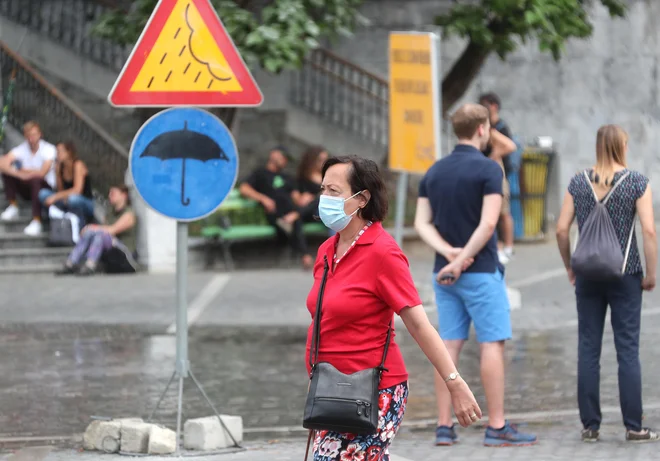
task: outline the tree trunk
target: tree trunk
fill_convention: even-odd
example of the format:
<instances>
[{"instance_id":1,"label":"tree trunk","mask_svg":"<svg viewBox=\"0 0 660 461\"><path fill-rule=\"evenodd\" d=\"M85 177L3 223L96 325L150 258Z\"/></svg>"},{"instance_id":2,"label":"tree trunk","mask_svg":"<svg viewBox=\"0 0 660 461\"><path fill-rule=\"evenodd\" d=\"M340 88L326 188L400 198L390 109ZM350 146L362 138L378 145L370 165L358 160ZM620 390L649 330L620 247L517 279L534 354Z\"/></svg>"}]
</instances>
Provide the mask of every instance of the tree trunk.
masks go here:
<instances>
[{"instance_id":1,"label":"tree trunk","mask_svg":"<svg viewBox=\"0 0 660 461\"><path fill-rule=\"evenodd\" d=\"M460 57L454 64L451 69L444 78L442 84L442 115L446 115L447 111L463 96L483 66L491 51L470 41Z\"/></svg>"}]
</instances>

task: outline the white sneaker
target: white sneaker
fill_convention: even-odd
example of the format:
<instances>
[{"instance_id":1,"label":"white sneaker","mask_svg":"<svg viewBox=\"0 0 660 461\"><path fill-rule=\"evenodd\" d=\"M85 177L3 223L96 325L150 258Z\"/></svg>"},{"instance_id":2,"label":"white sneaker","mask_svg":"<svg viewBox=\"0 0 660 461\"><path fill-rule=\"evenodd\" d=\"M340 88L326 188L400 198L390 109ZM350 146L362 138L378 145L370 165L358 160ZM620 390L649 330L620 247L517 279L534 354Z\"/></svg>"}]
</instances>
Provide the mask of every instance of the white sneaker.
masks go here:
<instances>
[{"instance_id":1,"label":"white sneaker","mask_svg":"<svg viewBox=\"0 0 660 461\"><path fill-rule=\"evenodd\" d=\"M0 220L5 221L9 221L18 218L19 213L19 209L14 205L9 205L6 209L1 215L0 213Z\"/></svg>"},{"instance_id":2,"label":"white sneaker","mask_svg":"<svg viewBox=\"0 0 660 461\"><path fill-rule=\"evenodd\" d=\"M498 256L499 262L503 265L505 265L509 263L510 262L510 258L506 253L501 250L498 250Z\"/></svg>"},{"instance_id":3,"label":"white sneaker","mask_svg":"<svg viewBox=\"0 0 660 461\"><path fill-rule=\"evenodd\" d=\"M41 222L36 220L32 220L28 226L24 229L24 233L29 236L39 236L42 232L42 226Z\"/></svg>"}]
</instances>

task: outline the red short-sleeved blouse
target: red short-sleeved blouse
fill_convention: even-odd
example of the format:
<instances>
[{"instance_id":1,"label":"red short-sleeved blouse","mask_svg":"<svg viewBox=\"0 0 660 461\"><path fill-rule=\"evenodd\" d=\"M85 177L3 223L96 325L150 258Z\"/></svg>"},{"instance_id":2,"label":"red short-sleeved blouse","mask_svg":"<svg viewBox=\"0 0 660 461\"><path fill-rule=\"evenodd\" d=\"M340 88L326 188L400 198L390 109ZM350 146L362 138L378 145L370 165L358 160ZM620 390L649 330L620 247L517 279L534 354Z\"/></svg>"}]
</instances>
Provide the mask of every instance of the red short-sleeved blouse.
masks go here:
<instances>
[{"instance_id":1,"label":"red short-sleeved blouse","mask_svg":"<svg viewBox=\"0 0 660 461\"><path fill-rule=\"evenodd\" d=\"M346 256L341 259L334 271L329 270L322 307L319 361L329 362L340 371L347 374L378 366L382 358L388 327L394 313L399 314L405 308L420 305L421 301L412 279L407 259L392 237L385 231L380 223L375 223L366 230ZM406 381L408 376L404 361L393 332L385 366L388 370L382 376L380 388L384 389ZM313 318L316 310L316 303L324 266L324 255L332 265L337 235L320 246L314 268L314 284L307 298L307 307ZM308 331L306 360L309 373L309 352L313 330L313 321Z\"/></svg>"}]
</instances>

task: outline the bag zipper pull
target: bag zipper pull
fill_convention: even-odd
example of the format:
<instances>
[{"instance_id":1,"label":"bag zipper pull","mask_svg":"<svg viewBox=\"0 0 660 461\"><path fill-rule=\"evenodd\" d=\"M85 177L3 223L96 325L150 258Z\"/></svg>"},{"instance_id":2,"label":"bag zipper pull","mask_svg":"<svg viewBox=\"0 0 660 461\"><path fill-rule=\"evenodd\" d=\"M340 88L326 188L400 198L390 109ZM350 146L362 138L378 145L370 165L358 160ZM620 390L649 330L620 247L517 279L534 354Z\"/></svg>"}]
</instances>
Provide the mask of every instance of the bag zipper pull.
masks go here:
<instances>
[{"instance_id":1,"label":"bag zipper pull","mask_svg":"<svg viewBox=\"0 0 660 461\"><path fill-rule=\"evenodd\" d=\"M358 416L362 416L362 407L363 403L361 400L357 400L356 402L357 406L357 414Z\"/></svg>"}]
</instances>

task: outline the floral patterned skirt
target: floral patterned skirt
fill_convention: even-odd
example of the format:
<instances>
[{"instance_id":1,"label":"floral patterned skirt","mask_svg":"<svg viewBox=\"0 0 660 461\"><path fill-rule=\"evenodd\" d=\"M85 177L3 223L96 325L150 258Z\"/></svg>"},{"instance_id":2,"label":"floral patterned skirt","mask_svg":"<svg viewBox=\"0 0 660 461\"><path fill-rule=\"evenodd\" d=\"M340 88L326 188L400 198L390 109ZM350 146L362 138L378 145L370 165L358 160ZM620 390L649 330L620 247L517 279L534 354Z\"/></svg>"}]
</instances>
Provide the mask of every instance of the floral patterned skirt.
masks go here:
<instances>
[{"instance_id":1,"label":"floral patterned skirt","mask_svg":"<svg viewBox=\"0 0 660 461\"><path fill-rule=\"evenodd\" d=\"M326 431L318 431L315 437L313 449L314 461L390 461L388 449L402 421L408 397L408 386L406 382L379 391L379 424L378 433L371 435L359 435Z\"/></svg>"}]
</instances>

